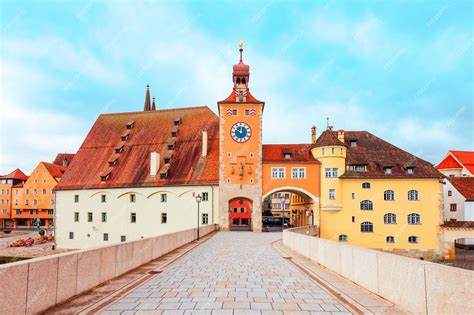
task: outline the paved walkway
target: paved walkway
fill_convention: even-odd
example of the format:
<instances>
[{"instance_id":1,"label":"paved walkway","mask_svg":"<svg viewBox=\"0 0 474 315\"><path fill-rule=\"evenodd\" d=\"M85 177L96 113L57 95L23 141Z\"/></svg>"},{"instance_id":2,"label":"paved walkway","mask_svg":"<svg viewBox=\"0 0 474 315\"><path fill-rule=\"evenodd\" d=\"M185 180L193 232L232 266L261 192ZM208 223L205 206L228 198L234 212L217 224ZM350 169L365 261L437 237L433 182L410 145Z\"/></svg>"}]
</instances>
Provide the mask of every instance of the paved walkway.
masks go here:
<instances>
[{"instance_id":1,"label":"paved walkway","mask_svg":"<svg viewBox=\"0 0 474 315\"><path fill-rule=\"evenodd\" d=\"M340 301L285 259L270 244L281 237L280 233L227 232L218 234L166 268L161 274L157 275L116 302L107 307L103 314L161 314L165 315L198 314L226 315L255 314L267 315L290 314L352 314Z\"/></svg>"}]
</instances>

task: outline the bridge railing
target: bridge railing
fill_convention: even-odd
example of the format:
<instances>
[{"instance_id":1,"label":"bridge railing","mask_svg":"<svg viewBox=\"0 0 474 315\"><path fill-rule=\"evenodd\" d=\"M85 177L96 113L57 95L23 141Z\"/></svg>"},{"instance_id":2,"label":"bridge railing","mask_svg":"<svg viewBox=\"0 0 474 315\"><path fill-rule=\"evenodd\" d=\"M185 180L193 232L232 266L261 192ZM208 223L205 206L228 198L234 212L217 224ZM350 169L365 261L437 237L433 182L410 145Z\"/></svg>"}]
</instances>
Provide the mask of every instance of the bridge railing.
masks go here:
<instances>
[{"instance_id":1,"label":"bridge railing","mask_svg":"<svg viewBox=\"0 0 474 315\"><path fill-rule=\"evenodd\" d=\"M1 313L10 314L28 314L40 312L65 301L74 296L85 292L105 282L123 274L164 255L196 239L196 228L158 236L85 250L81 250L26 260L8 264L0 265L0 281L1 285L0 296L2 303ZM204 236L218 229L218 225L208 225L200 228L200 235Z\"/></svg>"},{"instance_id":2,"label":"bridge railing","mask_svg":"<svg viewBox=\"0 0 474 315\"><path fill-rule=\"evenodd\" d=\"M390 301L411 313L424 314L474 314L473 292L474 288L474 271L460 269L420 260L355 246L345 244L310 236L305 233L301 233L305 227L290 229L283 231L283 242L285 246L341 275L346 278Z\"/></svg>"}]
</instances>

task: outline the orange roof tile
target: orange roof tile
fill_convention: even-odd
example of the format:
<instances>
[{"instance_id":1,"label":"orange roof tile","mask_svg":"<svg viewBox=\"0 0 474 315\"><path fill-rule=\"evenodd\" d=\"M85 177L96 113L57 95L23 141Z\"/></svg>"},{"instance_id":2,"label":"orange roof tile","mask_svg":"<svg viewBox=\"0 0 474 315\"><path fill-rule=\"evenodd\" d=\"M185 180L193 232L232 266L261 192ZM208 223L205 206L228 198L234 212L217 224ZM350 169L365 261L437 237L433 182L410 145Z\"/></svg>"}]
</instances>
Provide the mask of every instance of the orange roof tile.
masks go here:
<instances>
[{"instance_id":1,"label":"orange roof tile","mask_svg":"<svg viewBox=\"0 0 474 315\"><path fill-rule=\"evenodd\" d=\"M299 163L303 162L306 163L320 163L312 155L310 151L311 147L311 144L264 144L262 147L263 154L262 161L263 163L268 162ZM290 157L285 159L285 153L289 153Z\"/></svg>"},{"instance_id":2,"label":"orange roof tile","mask_svg":"<svg viewBox=\"0 0 474 315\"><path fill-rule=\"evenodd\" d=\"M219 136L219 119L207 106L150 111L146 111L126 113L104 114L99 116L58 185L56 190L113 187L150 186L157 186L187 184L218 184ZM162 180L159 173L155 176L150 176L150 152L156 152L160 154L160 171L164 164L164 157L169 154L168 143L175 123L179 123L179 130L172 152L168 176ZM207 130L208 136L208 153L206 158L201 158L202 142L202 130ZM109 170L109 161L113 160L118 155L117 163L112 166L109 178L103 183L100 177L104 171ZM122 141L121 136L127 128L126 124L133 121L127 140ZM115 154L115 148L124 144L122 153Z\"/></svg>"},{"instance_id":3,"label":"orange roof tile","mask_svg":"<svg viewBox=\"0 0 474 315\"><path fill-rule=\"evenodd\" d=\"M52 177L62 177L66 169L65 167L50 163L45 162L41 162L45 167Z\"/></svg>"}]
</instances>

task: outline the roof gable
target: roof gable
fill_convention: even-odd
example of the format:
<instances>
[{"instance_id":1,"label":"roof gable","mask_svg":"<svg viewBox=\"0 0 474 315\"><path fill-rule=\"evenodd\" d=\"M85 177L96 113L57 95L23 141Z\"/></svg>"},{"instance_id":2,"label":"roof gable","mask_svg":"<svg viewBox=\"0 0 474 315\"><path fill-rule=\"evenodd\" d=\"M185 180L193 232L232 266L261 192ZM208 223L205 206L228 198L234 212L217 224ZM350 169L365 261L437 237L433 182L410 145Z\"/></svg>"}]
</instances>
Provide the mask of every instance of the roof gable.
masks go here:
<instances>
[{"instance_id":1,"label":"roof gable","mask_svg":"<svg viewBox=\"0 0 474 315\"><path fill-rule=\"evenodd\" d=\"M474 151L449 151L449 153L467 169L472 174L474 174Z\"/></svg>"}]
</instances>

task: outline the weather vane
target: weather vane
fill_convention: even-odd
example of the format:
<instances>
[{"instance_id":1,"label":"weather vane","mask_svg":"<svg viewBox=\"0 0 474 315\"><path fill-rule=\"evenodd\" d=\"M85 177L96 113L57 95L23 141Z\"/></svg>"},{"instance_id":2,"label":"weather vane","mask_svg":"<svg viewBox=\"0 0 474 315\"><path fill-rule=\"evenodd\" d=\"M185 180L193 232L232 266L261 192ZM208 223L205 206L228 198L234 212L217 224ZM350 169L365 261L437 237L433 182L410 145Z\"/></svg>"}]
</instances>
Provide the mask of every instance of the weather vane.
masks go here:
<instances>
[{"instance_id":1,"label":"weather vane","mask_svg":"<svg viewBox=\"0 0 474 315\"><path fill-rule=\"evenodd\" d=\"M326 117L327 123L327 128L329 128L329 121L330 117L328 116Z\"/></svg>"},{"instance_id":2,"label":"weather vane","mask_svg":"<svg viewBox=\"0 0 474 315\"><path fill-rule=\"evenodd\" d=\"M239 40L239 45L242 50L243 45L243 41L241 37Z\"/></svg>"}]
</instances>

